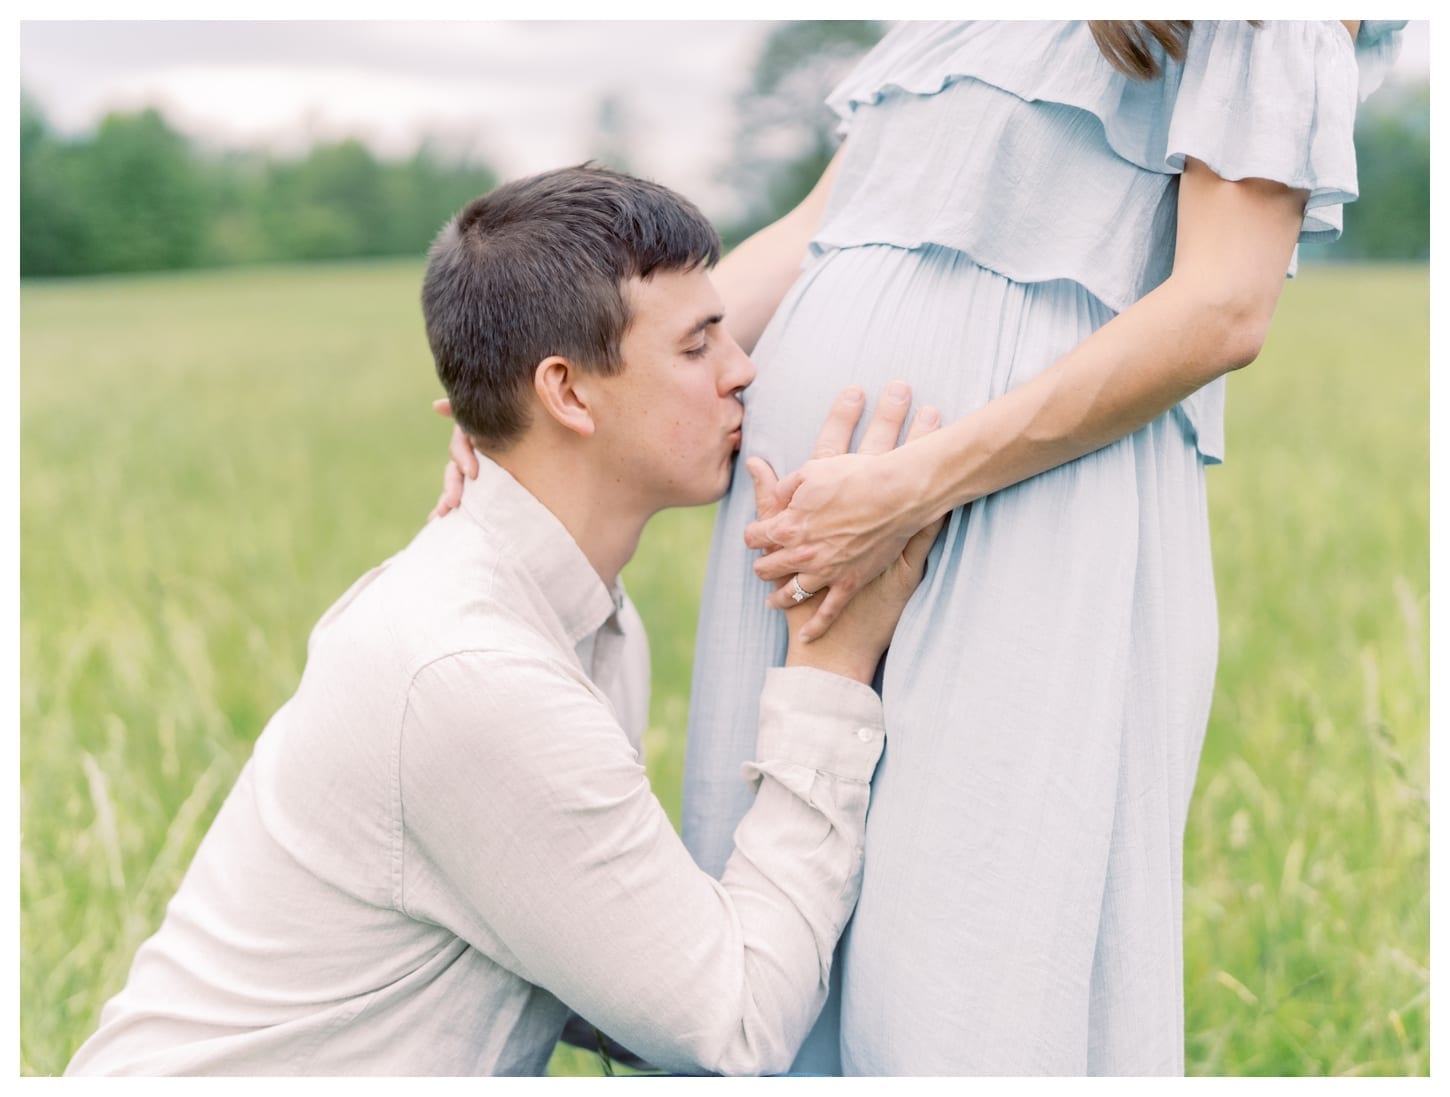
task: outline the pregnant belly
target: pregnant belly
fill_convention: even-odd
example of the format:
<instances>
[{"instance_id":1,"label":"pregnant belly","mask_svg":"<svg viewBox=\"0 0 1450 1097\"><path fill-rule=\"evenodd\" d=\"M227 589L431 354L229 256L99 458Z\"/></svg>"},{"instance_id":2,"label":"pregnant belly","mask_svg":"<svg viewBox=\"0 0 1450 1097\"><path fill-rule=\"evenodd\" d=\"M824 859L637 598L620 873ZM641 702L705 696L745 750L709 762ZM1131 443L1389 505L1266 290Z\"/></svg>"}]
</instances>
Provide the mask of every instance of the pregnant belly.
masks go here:
<instances>
[{"instance_id":1,"label":"pregnant belly","mask_svg":"<svg viewBox=\"0 0 1450 1097\"><path fill-rule=\"evenodd\" d=\"M756 348L757 379L745 394L746 416L742 454L762 456L778 470L794 468L806 459L828 406L843 387L854 382L865 388L870 410L885 383L900 377L912 384L914 408L928 402L940 408L946 421L960 417L1037 374L1114 315L1076 282L1059 281L1021 285L975 264L960 251L932 246L909 250L882 244L829 251L812 262L789 291Z\"/></svg>"}]
</instances>

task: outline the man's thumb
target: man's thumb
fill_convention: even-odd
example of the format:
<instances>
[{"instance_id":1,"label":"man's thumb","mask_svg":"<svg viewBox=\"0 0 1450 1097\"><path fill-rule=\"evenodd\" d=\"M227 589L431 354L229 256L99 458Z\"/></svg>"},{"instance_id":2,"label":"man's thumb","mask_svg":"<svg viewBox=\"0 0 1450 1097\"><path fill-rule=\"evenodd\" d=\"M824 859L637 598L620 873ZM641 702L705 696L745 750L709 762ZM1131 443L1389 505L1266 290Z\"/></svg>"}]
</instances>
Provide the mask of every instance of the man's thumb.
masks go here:
<instances>
[{"instance_id":1,"label":"man's thumb","mask_svg":"<svg viewBox=\"0 0 1450 1097\"><path fill-rule=\"evenodd\" d=\"M779 509L775 504L774 491L776 484L776 477L772 468L766 461L758 457L750 457L745 462L745 468L753 480L757 514L761 518L769 518Z\"/></svg>"}]
</instances>

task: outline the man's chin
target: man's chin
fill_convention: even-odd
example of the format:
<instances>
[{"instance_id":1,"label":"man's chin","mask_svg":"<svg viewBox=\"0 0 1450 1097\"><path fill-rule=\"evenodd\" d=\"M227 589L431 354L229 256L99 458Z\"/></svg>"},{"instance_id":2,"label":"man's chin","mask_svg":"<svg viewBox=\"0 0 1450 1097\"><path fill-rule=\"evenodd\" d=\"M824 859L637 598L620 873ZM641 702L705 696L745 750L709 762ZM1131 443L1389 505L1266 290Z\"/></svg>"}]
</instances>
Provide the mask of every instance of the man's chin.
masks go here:
<instances>
[{"instance_id":1,"label":"man's chin","mask_svg":"<svg viewBox=\"0 0 1450 1097\"><path fill-rule=\"evenodd\" d=\"M678 492L667 505L671 507L688 507L710 505L718 502L728 493L738 454L732 452L722 464L711 483L699 482L694 485L677 484ZM741 467L740 475L745 476L749 474Z\"/></svg>"},{"instance_id":2,"label":"man's chin","mask_svg":"<svg viewBox=\"0 0 1450 1097\"><path fill-rule=\"evenodd\" d=\"M680 504L687 506L701 506L714 504L723 499L728 492L730 484L728 473L725 479L717 486L701 494L688 503Z\"/></svg>"},{"instance_id":3,"label":"man's chin","mask_svg":"<svg viewBox=\"0 0 1450 1097\"><path fill-rule=\"evenodd\" d=\"M687 505L696 506L700 506L711 505L717 503L724 498L728 491L728 483L708 495L704 495Z\"/></svg>"}]
</instances>

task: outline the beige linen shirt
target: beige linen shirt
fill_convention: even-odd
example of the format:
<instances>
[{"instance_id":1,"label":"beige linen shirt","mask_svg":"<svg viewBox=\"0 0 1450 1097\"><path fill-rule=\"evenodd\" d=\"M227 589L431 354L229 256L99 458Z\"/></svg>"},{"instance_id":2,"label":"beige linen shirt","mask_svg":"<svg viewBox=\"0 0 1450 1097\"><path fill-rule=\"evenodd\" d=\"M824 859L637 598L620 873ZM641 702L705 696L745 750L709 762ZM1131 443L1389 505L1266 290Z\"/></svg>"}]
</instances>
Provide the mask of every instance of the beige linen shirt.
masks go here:
<instances>
[{"instance_id":1,"label":"beige linen shirt","mask_svg":"<svg viewBox=\"0 0 1450 1097\"><path fill-rule=\"evenodd\" d=\"M199 849L157 933L139 949L125 987L103 1009L99 1031L76 1052L67 1074L531 1074L543 1072L571 1007L656 1065L675 1070L762 1074L786 1070L825 998L833 945L858 896L868 784L883 744L880 699L866 686L807 668L774 670L762 697L758 760L745 768L758 790L721 881L697 869L650 789L638 750L648 695L648 657L639 617L618 588L610 592L553 514L487 459L454 514L427 526L406 549L359 580L315 627L299 689L272 719Z\"/></svg>"}]
</instances>

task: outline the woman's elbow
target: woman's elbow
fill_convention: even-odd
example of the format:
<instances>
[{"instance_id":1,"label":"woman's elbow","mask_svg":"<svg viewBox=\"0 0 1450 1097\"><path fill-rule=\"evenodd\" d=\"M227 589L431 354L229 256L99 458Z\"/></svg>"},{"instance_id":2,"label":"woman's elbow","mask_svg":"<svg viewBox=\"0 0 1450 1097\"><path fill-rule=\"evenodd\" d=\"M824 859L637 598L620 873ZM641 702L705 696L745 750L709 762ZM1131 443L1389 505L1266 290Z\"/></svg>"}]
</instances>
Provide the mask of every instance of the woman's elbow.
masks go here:
<instances>
[{"instance_id":1,"label":"woman's elbow","mask_svg":"<svg viewBox=\"0 0 1450 1097\"><path fill-rule=\"evenodd\" d=\"M1187 327L1202 339L1194 358L1207 375L1201 379L1203 383L1225 373L1242 368L1255 360L1264 346L1278 293L1255 292L1243 287L1230 287L1211 293L1202 287L1194 287L1185 300L1191 319Z\"/></svg>"},{"instance_id":2,"label":"woman's elbow","mask_svg":"<svg viewBox=\"0 0 1450 1097\"><path fill-rule=\"evenodd\" d=\"M1241 369L1257 359L1267 338L1271 311L1257 312L1250 311L1231 317L1226 321L1222 349L1224 373Z\"/></svg>"}]
</instances>

